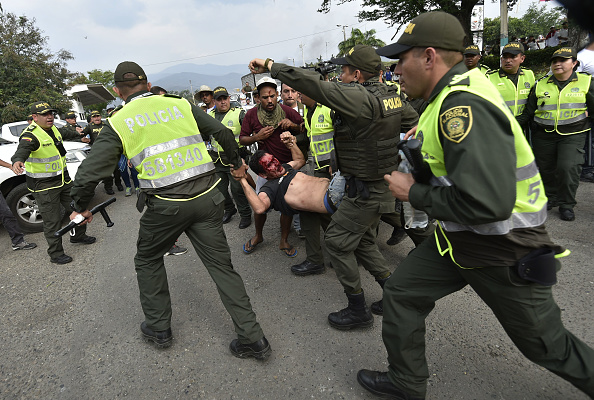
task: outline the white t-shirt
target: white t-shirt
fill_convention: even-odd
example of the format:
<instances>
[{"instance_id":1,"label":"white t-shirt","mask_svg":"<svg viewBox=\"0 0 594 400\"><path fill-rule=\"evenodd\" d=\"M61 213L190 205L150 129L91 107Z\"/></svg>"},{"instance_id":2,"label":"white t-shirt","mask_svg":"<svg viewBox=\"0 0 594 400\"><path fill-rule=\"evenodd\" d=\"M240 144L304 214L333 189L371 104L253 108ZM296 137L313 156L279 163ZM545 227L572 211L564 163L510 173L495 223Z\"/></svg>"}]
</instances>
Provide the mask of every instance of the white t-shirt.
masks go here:
<instances>
[{"instance_id":1,"label":"white t-shirt","mask_svg":"<svg viewBox=\"0 0 594 400\"><path fill-rule=\"evenodd\" d=\"M563 42L568 42L569 40L569 36L568 29L561 29L558 31L559 35L557 36L566 38L568 39L558 39Z\"/></svg>"},{"instance_id":2,"label":"white t-shirt","mask_svg":"<svg viewBox=\"0 0 594 400\"><path fill-rule=\"evenodd\" d=\"M594 50L589 50L585 48L578 52L577 57L580 63L577 69L578 72L585 72L591 74L589 75L594 75Z\"/></svg>"},{"instance_id":3,"label":"white t-shirt","mask_svg":"<svg viewBox=\"0 0 594 400\"><path fill-rule=\"evenodd\" d=\"M559 31L556 31L555 34L548 39L546 39L546 47L554 47L559 45Z\"/></svg>"}]
</instances>

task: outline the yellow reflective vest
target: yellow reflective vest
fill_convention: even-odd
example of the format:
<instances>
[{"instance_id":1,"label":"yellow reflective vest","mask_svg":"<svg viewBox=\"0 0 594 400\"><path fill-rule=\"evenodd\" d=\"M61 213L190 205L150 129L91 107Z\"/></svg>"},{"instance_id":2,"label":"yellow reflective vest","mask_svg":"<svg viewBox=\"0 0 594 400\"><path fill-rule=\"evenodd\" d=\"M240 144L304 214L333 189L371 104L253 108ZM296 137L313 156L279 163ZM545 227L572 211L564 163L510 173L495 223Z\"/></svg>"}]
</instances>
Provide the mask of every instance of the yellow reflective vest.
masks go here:
<instances>
[{"instance_id":1,"label":"yellow reflective vest","mask_svg":"<svg viewBox=\"0 0 594 400\"><path fill-rule=\"evenodd\" d=\"M524 136L521 128L512 114L495 89L478 69L473 69L463 74L455 76L452 80L427 107L420 118L417 131L423 138L422 150L423 156L430 166L432 172L437 179L432 180L432 185L451 186L456 184L449 179L445 166L443 148L440 141L440 134L437 122L439 118L442 104L448 94L458 91L469 92L490 102L509 118L514 137L516 156L516 199L512 214L507 220L477 225L465 225L449 221L439 221L440 228L447 243L443 248L438 238L438 246L442 255L448 252L453 253L447 236L447 232L467 231L482 235L506 235L511 229L535 227L542 225L545 221L547 216L546 204L547 200L541 178L530 147ZM464 79L465 84L455 84Z\"/></svg>"},{"instance_id":2,"label":"yellow reflective vest","mask_svg":"<svg viewBox=\"0 0 594 400\"><path fill-rule=\"evenodd\" d=\"M239 143L239 138L241 130L241 125L239 119L242 109L238 108L231 108L224 116L221 122L223 125L232 131L234 136L237 143L240 148L244 146ZM214 150L218 153L225 151L212 136L210 142ZM215 110L208 112L211 117L215 118Z\"/></svg>"},{"instance_id":3,"label":"yellow reflective vest","mask_svg":"<svg viewBox=\"0 0 594 400\"><path fill-rule=\"evenodd\" d=\"M318 103L313 111L311 119L311 126L307 117L304 118L304 122L310 142L310 150L316 164L316 169L320 169L330 165L330 160L334 152L334 130L332 122L331 109ZM309 109L306 108L306 117L309 113Z\"/></svg>"},{"instance_id":4,"label":"yellow reflective vest","mask_svg":"<svg viewBox=\"0 0 594 400\"><path fill-rule=\"evenodd\" d=\"M563 135L575 134L585 132L589 130L590 126L586 113L587 109L586 96L589 90L592 80L590 75L583 73L576 73L577 78L571 81L560 91L552 76L547 79L542 79L537 82L535 90L535 94L537 99L537 109L534 114L534 121L545 129L546 132L554 132Z\"/></svg>"},{"instance_id":5,"label":"yellow reflective vest","mask_svg":"<svg viewBox=\"0 0 594 400\"><path fill-rule=\"evenodd\" d=\"M66 169L66 159L60 153L54 142L47 132L46 132L34 122L25 129L21 135L25 133L32 134L39 141L40 145L38 149L30 153L29 157L25 162L25 168L26 172L28 189L33 192L38 192L61 187L71 182L71 180L65 182L64 173ZM56 127L52 126L52 131L57 141L62 143L62 136ZM39 183L38 179L44 179L43 185Z\"/></svg>"},{"instance_id":6,"label":"yellow reflective vest","mask_svg":"<svg viewBox=\"0 0 594 400\"><path fill-rule=\"evenodd\" d=\"M534 86L535 82L534 73L530 70L519 67L517 86L509 79L504 71L500 69L498 70L488 72L487 76L491 82L497 89L514 116L521 115L527 103L528 96L532 87Z\"/></svg>"},{"instance_id":7,"label":"yellow reflective vest","mask_svg":"<svg viewBox=\"0 0 594 400\"><path fill-rule=\"evenodd\" d=\"M123 144L124 153L138 172L138 177L141 188L162 188L206 173L215 169L214 165L201 136L190 105L185 99L162 96L154 96L145 94L133 99L120 110L108 119L111 125L120 138Z\"/></svg>"}]
</instances>

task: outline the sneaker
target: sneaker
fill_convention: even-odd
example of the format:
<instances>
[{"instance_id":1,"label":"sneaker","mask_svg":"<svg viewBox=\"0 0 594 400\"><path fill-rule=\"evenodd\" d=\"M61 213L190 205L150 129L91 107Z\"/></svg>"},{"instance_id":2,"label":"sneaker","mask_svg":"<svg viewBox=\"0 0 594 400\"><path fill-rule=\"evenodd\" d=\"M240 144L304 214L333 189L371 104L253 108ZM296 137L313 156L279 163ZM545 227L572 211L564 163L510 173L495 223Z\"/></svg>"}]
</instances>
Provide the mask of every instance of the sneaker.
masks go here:
<instances>
[{"instance_id":1,"label":"sneaker","mask_svg":"<svg viewBox=\"0 0 594 400\"><path fill-rule=\"evenodd\" d=\"M132 188L130 187L126 187L125 192L125 196L127 197L131 196L132 192Z\"/></svg>"},{"instance_id":2,"label":"sneaker","mask_svg":"<svg viewBox=\"0 0 594 400\"><path fill-rule=\"evenodd\" d=\"M36 248L38 246L34 243L29 243L24 240L19 243L15 244L12 245L12 249L15 250L28 250Z\"/></svg>"},{"instance_id":3,"label":"sneaker","mask_svg":"<svg viewBox=\"0 0 594 400\"><path fill-rule=\"evenodd\" d=\"M165 256L172 255L182 255L186 253L187 253L188 249L175 245L173 245L165 254Z\"/></svg>"},{"instance_id":4,"label":"sneaker","mask_svg":"<svg viewBox=\"0 0 594 400\"><path fill-rule=\"evenodd\" d=\"M135 188L136 195L138 196L140 192L140 188Z\"/></svg>"},{"instance_id":5,"label":"sneaker","mask_svg":"<svg viewBox=\"0 0 594 400\"><path fill-rule=\"evenodd\" d=\"M92 244L96 242L96 239L97 238L86 235L84 235L80 238L76 239L73 237L70 238L70 243L79 244Z\"/></svg>"}]
</instances>

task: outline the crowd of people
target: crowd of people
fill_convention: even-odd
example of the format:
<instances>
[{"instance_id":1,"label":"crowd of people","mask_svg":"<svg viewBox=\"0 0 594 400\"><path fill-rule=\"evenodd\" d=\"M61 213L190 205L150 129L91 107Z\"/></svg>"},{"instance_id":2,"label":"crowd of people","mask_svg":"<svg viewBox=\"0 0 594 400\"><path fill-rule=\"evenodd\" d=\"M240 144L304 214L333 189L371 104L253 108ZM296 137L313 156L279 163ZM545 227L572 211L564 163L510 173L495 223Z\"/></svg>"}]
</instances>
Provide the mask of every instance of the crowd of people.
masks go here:
<instances>
[{"instance_id":1,"label":"crowd of people","mask_svg":"<svg viewBox=\"0 0 594 400\"><path fill-rule=\"evenodd\" d=\"M23 133L10 167L17 175L26 171L28 188L34 192L44 220L44 230L51 262L61 264L73 261L63 250L61 239L53 235L61 221L60 204L71 211L70 219L81 222L70 236L71 243L93 244L96 238L86 235L86 226L94 219L88 208L101 181L107 194L113 194L113 180L120 172L130 195L129 169L137 194L137 209L142 212L134 261L144 318L140 325L141 336L161 348L173 345L171 300L164 259L184 232L213 279L238 336L228 346L233 356L266 360L273 350L256 318L241 276L233 267L224 228L239 212L239 230L251 227L253 215L255 232L243 245L244 256L257 257L268 212L281 212L279 250L290 259L299 253L289 241L291 227L300 231L305 241L305 260L289 269L297 276L321 274L331 265L346 295L347 307L327 314L331 328L349 330L373 326L375 316L382 316L382 334L389 361L388 372L360 369L356 380L374 395L398 399L424 399L429 374L425 353L425 320L439 299L470 285L491 309L519 350L534 362L565 379L590 396L594 396L594 351L564 327L552 293L561 259L570 252L550 238L544 226L549 210L558 206L561 220L573 221L586 132L590 129L594 100L591 75L577 71L576 49L561 46L551 57L552 76L537 80L532 72L521 67L526 49L516 41L503 47L500 69L491 72L481 68L478 46L463 47L464 31L456 17L443 12L428 12L412 20L398 41L379 49L357 44L343 57L330 60L341 69L340 82L325 81L319 73L257 57L248 63L252 74L268 73L252 87L244 87L258 105L246 111L232 106L227 88L202 86L197 95L205 109L150 84L142 67L131 61L120 62L114 73L115 92L126 104L112 111L106 123L98 113L91 113L92 123L84 130L72 125L61 133L53 125L55 110L45 101L32 105L33 122ZM399 266L391 265L380 252L376 239L381 219L394 226L392 245L408 234L417 246ZM88 141L93 147L72 181L65 165L62 141L70 138ZM402 172L401 137L421 140L421 158L410 157L412 173ZM383 297L368 304L360 274L361 265L383 290ZM17 233L11 235L14 250L36 247ZM406 210L417 210L427 217L423 225L414 225ZM386 70L382 65L381 56L399 60ZM398 85L391 81L392 73L399 77ZM125 190L116 177L117 190ZM329 257L325 260L322 239Z\"/></svg>"}]
</instances>

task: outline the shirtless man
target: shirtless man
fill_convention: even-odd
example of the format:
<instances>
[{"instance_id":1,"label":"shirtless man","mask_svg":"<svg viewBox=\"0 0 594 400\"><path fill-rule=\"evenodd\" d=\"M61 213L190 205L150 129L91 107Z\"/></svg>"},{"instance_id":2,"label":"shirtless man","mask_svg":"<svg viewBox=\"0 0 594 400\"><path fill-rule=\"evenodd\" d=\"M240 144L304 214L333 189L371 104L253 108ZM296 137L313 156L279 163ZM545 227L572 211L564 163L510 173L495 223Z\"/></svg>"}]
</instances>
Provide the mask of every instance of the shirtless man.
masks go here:
<instances>
[{"instance_id":1,"label":"shirtless man","mask_svg":"<svg viewBox=\"0 0 594 400\"><path fill-rule=\"evenodd\" d=\"M274 156L261 150L255 153L250 160L250 168L258 175L268 180L257 194L246 179L248 167L245 163L241 168L232 171L234 178L240 182L252 209L258 214L264 214L271 208L290 214L295 214L301 211L305 211L321 213L332 213L336 210L339 200L329 192L330 179L310 176L297 170L306 163L303 154L295 144L297 139L287 131L281 134L282 142L290 149L293 160L286 164L281 164Z\"/></svg>"}]
</instances>

